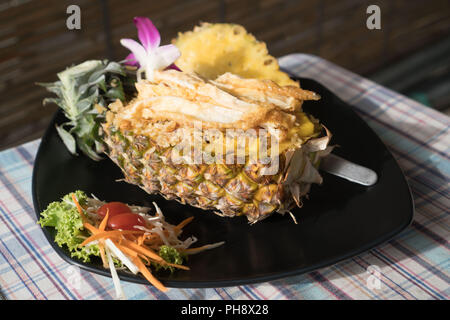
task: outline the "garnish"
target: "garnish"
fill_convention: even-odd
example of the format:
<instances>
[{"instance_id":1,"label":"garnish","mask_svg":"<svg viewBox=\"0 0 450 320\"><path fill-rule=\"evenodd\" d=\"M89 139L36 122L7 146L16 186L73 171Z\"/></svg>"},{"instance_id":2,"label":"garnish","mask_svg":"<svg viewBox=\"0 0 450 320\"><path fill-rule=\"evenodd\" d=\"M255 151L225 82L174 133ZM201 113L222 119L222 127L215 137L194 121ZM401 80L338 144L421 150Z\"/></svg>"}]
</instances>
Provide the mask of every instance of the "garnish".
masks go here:
<instances>
[{"instance_id":1,"label":"garnish","mask_svg":"<svg viewBox=\"0 0 450 320\"><path fill-rule=\"evenodd\" d=\"M90 262L92 255L97 255L98 250L93 246L89 248L79 246L89 234L84 230L82 217L79 213L75 204L72 199L72 194L63 197L61 201L52 202L48 206L46 210L41 213L41 217L38 223L42 226L54 227L56 231L55 238L55 242L61 247L66 246L69 250L72 258L77 258L85 262ZM86 205L87 201L87 197L85 193L81 191L76 191L74 194L78 202L82 205Z\"/></svg>"},{"instance_id":2,"label":"garnish","mask_svg":"<svg viewBox=\"0 0 450 320\"><path fill-rule=\"evenodd\" d=\"M129 49L132 53L126 57L126 63L138 66L137 75L138 82L141 78L141 74L145 72L146 79L153 80L153 70L162 70L172 65L179 58L181 54L177 47L172 44L160 46L161 37L158 31L150 19L143 17L135 17L134 22L138 31L138 37L141 43L139 43L132 39L121 39L120 42L123 46Z\"/></svg>"},{"instance_id":3,"label":"garnish","mask_svg":"<svg viewBox=\"0 0 450 320\"><path fill-rule=\"evenodd\" d=\"M124 90L123 79L125 75L125 70L119 63L96 60L90 60L68 68L58 74L59 81L51 83L37 83L58 96L57 97L44 99L43 104L54 103L60 107L69 121L66 122L56 127L58 133L70 153L77 155L77 145L81 151L93 160L102 160L101 154L105 148L100 135L100 124L104 119L104 112L109 104L117 99L124 101L126 99Z\"/></svg>"},{"instance_id":4,"label":"garnish","mask_svg":"<svg viewBox=\"0 0 450 320\"><path fill-rule=\"evenodd\" d=\"M177 269L190 270L183 264L189 254L193 254L222 245L223 242L206 245L196 248L189 247L198 240L194 237L189 237L183 241L179 238L185 226L192 221L192 217L185 219L177 225L173 225L167 222L159 207L154 203L155 211L153 215L149 214L151 208L121 204L122 209L113 201L114 206L94 198L87 197L83 191L76 191L63 197L61 201L51 203L45 211L41 213L41 219L37 222L43 227L54 227L56 231L55 242L61 247L67 246L72 256L89 263L93 255L101 258L104 268L110 269L112 278L116 289L117 298L124 298L116 268L125 267L134 274L140 273L159 290L166 291L167 289L161 282L152 275L151 269L167 269L173 272ZM110 217L126 216L134 215L139 217L144 223L125 230L120 226L109 226ZM106 206L106 214L101 213Z\"/></svg>"}]
</instances>

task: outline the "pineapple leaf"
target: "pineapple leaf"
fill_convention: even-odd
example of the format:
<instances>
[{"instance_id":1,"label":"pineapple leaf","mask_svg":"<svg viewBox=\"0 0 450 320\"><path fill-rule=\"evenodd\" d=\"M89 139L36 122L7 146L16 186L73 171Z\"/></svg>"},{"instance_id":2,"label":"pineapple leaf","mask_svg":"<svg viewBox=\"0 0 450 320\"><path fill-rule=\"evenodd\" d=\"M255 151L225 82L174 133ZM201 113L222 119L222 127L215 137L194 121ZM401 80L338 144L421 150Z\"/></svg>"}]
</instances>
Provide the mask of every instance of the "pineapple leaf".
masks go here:
<instances>
[{"instance_id":1,"label":"pineapple leaf","mask_svg":"<svg viewBox=\"0 0 450 320\"><path fill-rule=\"evenodd\" d=\"M77 155L76 150L76 142L73 136L67 131L62 127L64 126L57 126L58 125L55 126L58 133L69 152L74 155Z\"/></svg>"},{"instance_id":2,"label":"pineapple leaf","mask_svg":"<svg viewBox=\"0 0 450 320\"><path fill-rule=\"evenodd\" d=\"M86 141L81 141L81 139L77 139L79 148L81 149L83 153L90 157L92 159L98 161L104 159L88 144L84 142ZM95 148L95 143L94 146Z\"/></svg>"},{"instance_id":3,"label":"pineapple leaf","mask_svg":"<svg viewBox=\"0 0 450 320\"><path fill-rule=\"evenodd\" d=\"M49 91L53 93L54 93L59 96L61 95L61 92L60 87L61 89L60 83L58 80L57 82L51 83L36 83L39 85L46 88Z\"/></svg>"},{"instance_id":4,"label":"pineapple leaf","mask_svg":"<svg viewBox=\"0 0 450 320\"><path fill-rule=\"evenodd\" d=\"M111 99L119 99L123 101L124 99L123 90L120 89L122 88L112 88L106 92L105 96Z\"/></svg>"},{"instance_id":5,"label":"pineapple leaf","mask_svg":"<svg viewBox=\"0 0 450 320\"><path fill-rule=\"evenodd\" d=\"M123 76L127 75L125 71L119 63L115 62L109 62L105 69L105 72L108 72L122 75Z\"/></svg>"},{"instance_id":6,"label":"pineapple leaf","mask_svg":"<svg viewBox=\"0 0 450 320\"><path fill-rule=\"evenodd\" d=\"M42 104L54 103L62 109L68 121L60 126L56 126L56 130L67 148L72 154L77 155L76 150L77 146L85 155L96 161L103 159L100 155L104 149L103 140L99 130L101 124L104 120L106 110L100 113L95 107L96 103L104 107L118 98L124 102L126 97L135 93L124 92L123 81L127 82L127 90L132 91L134 79L130 79L125 70L119 63L105 60L89 60L58 73L58 81L51 83L36 83L56 95L58 97L45 98ZM64 127L70 126L69 130Z\"/></svg>"},{"instance_id":7,"label":"pineapple leaf","mask_svg":"<svg viewBox=\"0 0 450 320\"><path fill-rule=\"evenodd\" d=\"M43 101L43 105L46 105L50 103L53 103L59 106L61 104L62 100L58 98L45 98Z\"/></svg>"}]
</instances>

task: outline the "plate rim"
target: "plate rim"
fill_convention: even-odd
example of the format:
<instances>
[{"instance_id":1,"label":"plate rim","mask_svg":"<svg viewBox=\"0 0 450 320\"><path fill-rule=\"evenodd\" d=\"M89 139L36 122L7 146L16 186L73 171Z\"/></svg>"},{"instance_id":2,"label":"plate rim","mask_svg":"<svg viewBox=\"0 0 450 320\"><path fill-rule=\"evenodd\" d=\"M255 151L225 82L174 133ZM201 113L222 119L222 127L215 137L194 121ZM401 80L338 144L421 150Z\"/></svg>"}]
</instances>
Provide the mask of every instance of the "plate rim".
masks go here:
<instances>
[{"instance_id":1,"label":"plate rim","mask_svg":"<svg viewBox=\"0 0 450 320\"><path fill-rule=\"evenodd\" d=\"M198 280L194 281L163 279L159 279L165 286L173 288L204 288L227 287L267 282L304 274L320 269L334 265L363 253L390 240L411 225L414 219L415 209L415 205L410 186L403 170L394 156L391 151L378 135L356 111L353 105L344 101L326 86L314 79L298 77L287 71L286 72L293 78L300 81L305 80L314 82L329 92L340 103L348 107L374 135L385 148L394 161L396 168L400 171L403 182L407 187L409 202L409 219L392 231L376 239L345 254L338 257L332 257L318 263L303 267L296 267L288 269L285 271L276 271L262 275L234 278L236 279ZM33 207L37 220L40 220L39 203L36 185L37 185L37 173L39 169L40 163L36 161L42 152L43 142L49 137L57 118L63 112L59 107L53 115L42 137L33 163L32 180L32 193ZM61 247L55 242L50 233L48 227L39 227L43 232L46 239L59 256L68 263L86 271L111 278L111 274L109 269L102 269L67 255ZM120 270L118 272L120 280L139 284L150 285L146 279L140 274L135 275L130 272L124 272Z\"/></svg>"}]
</instances>

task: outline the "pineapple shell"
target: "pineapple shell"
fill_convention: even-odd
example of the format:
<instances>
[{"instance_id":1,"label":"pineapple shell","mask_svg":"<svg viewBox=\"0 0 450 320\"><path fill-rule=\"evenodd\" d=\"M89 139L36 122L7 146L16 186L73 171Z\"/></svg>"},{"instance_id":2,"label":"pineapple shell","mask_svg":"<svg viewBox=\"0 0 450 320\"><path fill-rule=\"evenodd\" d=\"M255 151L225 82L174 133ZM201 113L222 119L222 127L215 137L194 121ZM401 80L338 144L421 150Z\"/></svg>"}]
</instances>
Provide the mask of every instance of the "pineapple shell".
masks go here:
<instances>
[{"instance_id":1,"label":"pineapple shell","mask_svg":"<svg viewBox=\"0 0 450 320\"><path fill-rule=\"evenodd\" d=\"M302 147L294 151L287 151L279 154L279 167L277 173L270 175L263 175L262 171L267 165L259 163L229 164L216 163L212 164L178 164L173 161L172 154L172 149L155 144L152 139L144 135L136 135L131 131L122 131L114 127L107 127L105 131L105 141L108 146L107 155L122 169L126 182L137 185L149 193L160 193L165 199L173 200L206 210L213 210L217 215L230 217L245 215L250 223L254 223L263 219L275 212L286 213L295 206L302 206L301 199L308 193L312 183L321 183L322 179L316 169L322 157L326 156L332 149L327 146L331 135L324 127L325 134L319 138L314 138L305 143Z\"/></svg>"}]
</instances>

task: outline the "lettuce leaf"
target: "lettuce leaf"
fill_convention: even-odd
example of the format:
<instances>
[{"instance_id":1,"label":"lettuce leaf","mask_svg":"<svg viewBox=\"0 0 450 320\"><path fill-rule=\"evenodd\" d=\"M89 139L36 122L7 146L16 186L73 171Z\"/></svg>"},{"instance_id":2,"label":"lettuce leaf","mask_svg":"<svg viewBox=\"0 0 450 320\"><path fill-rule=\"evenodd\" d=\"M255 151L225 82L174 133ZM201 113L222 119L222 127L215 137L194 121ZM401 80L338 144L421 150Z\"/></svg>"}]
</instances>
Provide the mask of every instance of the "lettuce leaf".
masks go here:
<instances>
[{"instance_id":1,"label":"lettuce leaf","mask_svg":"<svg viewBox=\"0 0 450 320\"><path fill-rule=\"evenodd\" d=\"M69 249L71 256L79 259L85 262L90 262L90 255L101 256L97 245L78 247L89 234L84 228L81 217L74 204L71 197L72 193L69 194L64 196L61 201L51 202L45 210L41 213L41 217L38 222L43 227L52 227L56 229L55 242L61 247L65 246ZM87 196L83 191L77 190L75 193L77 199L81 206L85 205L87 202Z\"/></svg>"}]
</instances>

